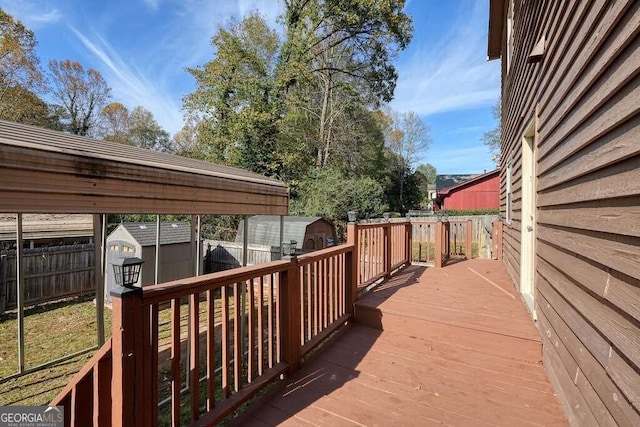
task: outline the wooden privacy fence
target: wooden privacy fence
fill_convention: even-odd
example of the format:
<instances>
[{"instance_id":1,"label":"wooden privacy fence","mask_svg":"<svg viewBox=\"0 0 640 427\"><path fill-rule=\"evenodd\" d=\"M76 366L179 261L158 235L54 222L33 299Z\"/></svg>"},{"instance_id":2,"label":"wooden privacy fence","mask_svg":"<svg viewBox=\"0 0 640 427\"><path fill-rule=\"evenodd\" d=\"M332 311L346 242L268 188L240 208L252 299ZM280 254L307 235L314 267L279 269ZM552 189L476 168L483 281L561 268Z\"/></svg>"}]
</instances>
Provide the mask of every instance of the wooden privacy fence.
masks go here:
<instances>
[{"instance_id":1,"label":"wooden privacy fence","mask_svg":"<svg viewBox=\"0 0 640 427\"><path fill-rule=\"evenodd\" d=\"M81 244L25 249L23 258L25 279L24 288L25 304L29 305L56 300L62 298L95 293L94 269L95 255L93 244ZM0 313L17 308L17 286L16 281L17 275L16 250L1 250L0 255Z\"/></svg>"}]
</instances>

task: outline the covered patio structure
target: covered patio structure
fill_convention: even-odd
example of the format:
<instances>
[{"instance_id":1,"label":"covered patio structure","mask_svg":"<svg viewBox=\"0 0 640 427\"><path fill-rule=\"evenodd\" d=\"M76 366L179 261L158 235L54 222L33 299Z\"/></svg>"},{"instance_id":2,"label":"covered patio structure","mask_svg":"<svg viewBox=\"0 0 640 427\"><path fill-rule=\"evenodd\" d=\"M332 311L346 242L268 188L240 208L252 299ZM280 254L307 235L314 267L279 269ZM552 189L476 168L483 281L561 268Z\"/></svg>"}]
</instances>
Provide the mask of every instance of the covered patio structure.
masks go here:
<instances>
[{"instance_id":1,"label":"covered patio structure","mask_svg":"<svg viewBox=\"0 0 640 427\"><path fill-rule=\"evenodd\" d=\"M93 238L95 242L95 263L97 334L98 347L105 343L103 319L105 271L108 267L105 254L108 214L155 214L159 224L159 214L191 215L191 249L196 260L200 259L199 232L199 215L287 215L289 191L285 184L250 172L160 152L0 120L0 189L1 211L16 215L15 233L17 260L18 376L43 366L25 366L24 331L24 275L22 269L23 231L22 214L93 214ZM198 266L194 265L194 277L200 274Z\"/></svg>"}]
</instances>

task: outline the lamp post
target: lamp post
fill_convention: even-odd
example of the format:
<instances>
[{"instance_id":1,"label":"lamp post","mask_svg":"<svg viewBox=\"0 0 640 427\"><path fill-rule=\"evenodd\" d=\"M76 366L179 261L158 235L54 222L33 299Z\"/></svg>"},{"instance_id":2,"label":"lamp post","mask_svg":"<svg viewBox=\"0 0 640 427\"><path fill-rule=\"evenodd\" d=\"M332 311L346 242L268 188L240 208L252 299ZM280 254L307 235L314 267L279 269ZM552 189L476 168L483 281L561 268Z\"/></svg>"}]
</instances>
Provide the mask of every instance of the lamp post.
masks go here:
<instances>
[{"instance_id":1,"label":"lamp post","mask_svg":"<svg viewBox=\"0 0 640 427\"><path fill-rule=\"evenodd\" d=\"M390 217L390 213L388 212L384 212L383 214L383 218L385 222L389 222Z\"/></svg>"},{"instance_id":2,"label":"lamp post","mask_svg":"<svg viewBox=\"0 0 640 427\"><path fill-rule=\"evenodd\" d=\"M296 248L297 242L296 240L291 240L289 241L284 241L282 242L283 254L285 257L290 257L295 256L296 252Z\"/></svg>"},{"instance_id":3,"label":"lamp post","mask_svg":"<svg viewBox=\"0 0 640 427\"><path fill-rule=\"evenodd\" d=\"M347 214L349 223L355 223L357 220L357 216L358 212L356 211L348 211Z\"/></svg>"},{"instance_id":4,"label":"lamp post","mask_svg":"<svg viewBox=\"0 0 640 427\"><path fill-rule=\"evenodd\" d=\"M125 258L120 258L112 264L113 266L116 284L130 289L135 288L139 278L140 277L141 267L144 261L136 257L129 257Z\"/></svg>"}]
</instances>

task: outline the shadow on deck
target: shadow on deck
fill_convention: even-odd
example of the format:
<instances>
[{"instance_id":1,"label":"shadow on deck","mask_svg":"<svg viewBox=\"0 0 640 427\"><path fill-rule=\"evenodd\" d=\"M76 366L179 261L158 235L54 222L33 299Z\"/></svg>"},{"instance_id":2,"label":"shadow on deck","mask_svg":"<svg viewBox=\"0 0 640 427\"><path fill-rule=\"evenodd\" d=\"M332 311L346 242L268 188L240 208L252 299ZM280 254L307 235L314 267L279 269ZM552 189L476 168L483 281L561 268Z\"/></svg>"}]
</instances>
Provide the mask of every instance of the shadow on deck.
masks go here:
<instances>
[{"instance_id":1,"label":"shadow on deck","mask_svg":"<svg viewBox=\"0 0 640 427\"><path fill-rule=\"evenodd\" d=\"M295 375L284 382L283 386L248 409L234 424L239 425L437 425L566 425L566 419L542 366L540 336L511 282L502 263L488 260L473 260L454 264L439 270L414 266L406 269L359 300L356 307L356 322L312 355Z\"/></svg>"}]
</instances>

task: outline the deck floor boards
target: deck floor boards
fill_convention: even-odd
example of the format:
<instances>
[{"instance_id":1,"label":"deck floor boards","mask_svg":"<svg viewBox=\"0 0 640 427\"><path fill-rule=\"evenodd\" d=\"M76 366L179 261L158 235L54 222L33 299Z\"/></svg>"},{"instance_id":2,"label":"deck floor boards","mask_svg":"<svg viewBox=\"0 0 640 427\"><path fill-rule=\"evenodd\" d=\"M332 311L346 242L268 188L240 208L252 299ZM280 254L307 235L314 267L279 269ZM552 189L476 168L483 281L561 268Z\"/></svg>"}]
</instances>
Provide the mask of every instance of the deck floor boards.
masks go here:
<instances>
[{"instance_id":1,"label":"deck floor boards","mask_svg":"<svg viewBox=\"0 0 640 427\"><path fill-rule=\"evenodd\" d=\"M356 323L348 327L310 357L296 374L234 421L233 425L350 426L410 426L452 425L457 426L565 426L567 422L542 365L540 337L530 316L513 286L502 263L488 260L473 260L455 263L440 270L415 266L406 269L359 300L356 308L373 314L378 320L375 328Z\"/></svg>"}]
</instances>

